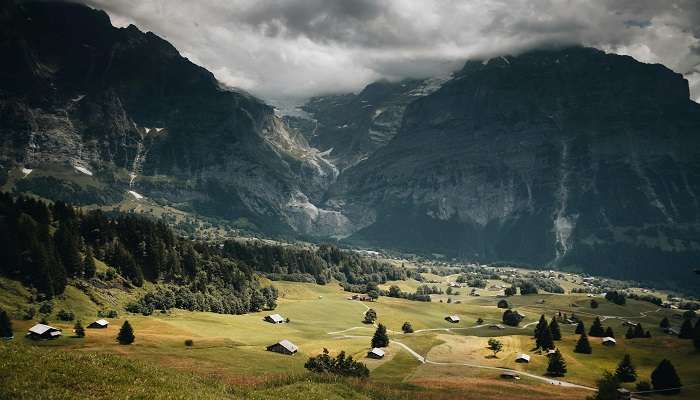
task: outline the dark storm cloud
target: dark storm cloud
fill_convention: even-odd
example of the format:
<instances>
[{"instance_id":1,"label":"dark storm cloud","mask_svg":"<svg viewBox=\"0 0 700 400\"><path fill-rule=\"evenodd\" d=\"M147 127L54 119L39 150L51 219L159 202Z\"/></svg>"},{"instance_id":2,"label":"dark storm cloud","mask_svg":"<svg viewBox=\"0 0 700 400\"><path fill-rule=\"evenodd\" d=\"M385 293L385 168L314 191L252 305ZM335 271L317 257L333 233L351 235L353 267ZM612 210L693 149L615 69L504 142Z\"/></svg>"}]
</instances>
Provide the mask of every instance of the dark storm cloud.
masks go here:
<instances>
[{"instance_id":1,"label":"dark storm cloud","mask_svg":"<svg viewBox=\"0 0 700 400\"><path fill-rule=\"evenodd\" d=\"M458 67L464 59L491 57L506 54L517 54L535 47L580 44L597 47L607 51L630 55L644 62L662 63L683 74L689 79L694 99L700 99L700 0L374 0L216 0L196 1L150 0L87 0L88 5L106 10L117 25L133 23L144 30L151 30L171 41L183 54L211 70L224 83L241 87L268 99L309 96L322 93L357 90L370 81L383 78L395 79L445 74Z\"/></svg>"}]
</instances>

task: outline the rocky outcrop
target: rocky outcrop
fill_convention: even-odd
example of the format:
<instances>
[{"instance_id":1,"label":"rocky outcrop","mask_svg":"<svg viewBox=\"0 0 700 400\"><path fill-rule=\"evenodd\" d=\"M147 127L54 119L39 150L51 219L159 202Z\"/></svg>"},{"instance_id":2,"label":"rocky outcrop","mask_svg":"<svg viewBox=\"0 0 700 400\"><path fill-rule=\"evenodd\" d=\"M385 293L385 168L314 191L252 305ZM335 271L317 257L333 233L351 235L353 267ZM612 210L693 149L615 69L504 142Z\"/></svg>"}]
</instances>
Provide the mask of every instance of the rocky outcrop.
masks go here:
<instances>
[{"instance_id":1,"label":"rocky outcrop","mask_svg":"<svg viewBox=\"0 0 700 400\"><path fill-rule=\"evenodd\" d=\"M0 51L8 62L0 64L0 159L4 168L23 167L51 172L64 167L94 178L94 186L119 186L123 193L132 189L149 197L183 205L204 214L231 219L246 217L264 231L308 233L324 225L325 213L313 205L337 175L336 169L300 135L290 132L268 105L246 93L221 86L211 73L183 58L172 45L151 32L141 32L137 27L113 28L106 13L77 4L45 2L15 4L3 0ZM299 198L317 213L299 213Z\"/></svg>"},{"instance_id":2,"label":"rocky outcrop","mask_svg":"<svg viewBox=\"0 0 700 400\"><path fill-rule=\"evenodd\" d=\"M311 98L302 108L310 116L311 122L295 120L292 125L297 127L308 139L312 145L328 155L329 159L341 170L360 163L377 150L387 144L396 134L401 123L406 106L413 101L438 89L448 77L393 82L381 81L370 84L357 94L346 94Z\"/></svg>"},{"instance_id":3,"label":"rocky outcrop","mask_svg":"<svg viewBox=\"0 0 700 400\"><path fill-rule=\"evenodd\" d=\"M397 137L365 161L345 171L329 193L329 205L333 204L357 226L352 240L405 249L447 254L487 261L504 261L574 267L610 275L651 278L661 263L667 270L666 279L680 281L700 251L699 209L697 199L700 188L700 105L689 100L687 80L662 66L643 64L632 59L585 48L568 48L469 63L437 91L408 105Z\"/></svg>"}]
</instances>

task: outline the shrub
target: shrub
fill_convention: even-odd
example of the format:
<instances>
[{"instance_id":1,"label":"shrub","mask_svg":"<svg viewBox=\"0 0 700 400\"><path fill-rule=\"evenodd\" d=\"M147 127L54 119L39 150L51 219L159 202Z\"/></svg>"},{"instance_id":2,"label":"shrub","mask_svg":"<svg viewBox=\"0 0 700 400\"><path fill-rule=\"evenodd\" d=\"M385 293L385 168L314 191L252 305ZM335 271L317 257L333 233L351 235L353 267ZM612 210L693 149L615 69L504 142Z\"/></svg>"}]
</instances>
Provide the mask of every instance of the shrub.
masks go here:
<instances>
[{"instance_id":1,"label":"shrub","mask_svg":"<svg viewBox=\"0 0 700 400\"><path fill-rule=\"evenodd\" d=\"M185 345L185 346L190 347L191 347L195 344L194 343L192 339L188 339L184 341Z\"/></svg>"},{"instance_id":2,"label":"shrub","mask_svg":"<svg viewBox=\"0 0 700 400\"><path fill-rule=\"evenodd\" d=\"M75 317L74 313L70 311L66 311L62 309L57 313L57 315L58 319L62 321L71 321L75 319Z\"/></svg>"},{"instance_id":3,"label":"shrub","mask_svg":"<svg viewBox=\"0 0 700 400\"><path fill-rule=\"evenodd\" d=\"M330 374L350 377L365 378L369 377L369 371L365 364L353 360L352 356L346 357L345 352L341 351L335 358L330 357L328 350L324 348L323 353L317 356L309 358L303 367L312 372L322 374Z\"/></svg>"}]
</instances>

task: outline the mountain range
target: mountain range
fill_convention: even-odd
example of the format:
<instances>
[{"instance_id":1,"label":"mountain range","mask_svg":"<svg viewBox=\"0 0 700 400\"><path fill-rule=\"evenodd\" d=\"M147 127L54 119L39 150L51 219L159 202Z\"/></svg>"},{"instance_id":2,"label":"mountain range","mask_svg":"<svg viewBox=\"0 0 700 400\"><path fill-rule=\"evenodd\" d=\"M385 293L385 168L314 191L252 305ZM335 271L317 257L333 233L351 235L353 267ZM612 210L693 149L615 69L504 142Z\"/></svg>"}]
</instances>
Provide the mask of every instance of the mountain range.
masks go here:
<instances>
[{"instance_id":1,"label":"mountain range","mask_svg":"<svg viewBox=\"0 0 700 400\"><path fill-rule=\"evenodd\" d=\"M700 106L689 99L688 81L668 68L585 47L538 49L520 55L470 61L451 76L370 84L360 92L311 98L302 108L307 117L281 117L263 101L243 91L220 84L210 72L184 58L164 39L136 27L114 28L105 12L76 4L48 2L15 3L5 0L0 1L0 49L6 61L0 65L0 183L7 189L85 204L113 204L136 195L203 215L248 223L263 233L343 242L480 261L572 269L624 278L664 281L671 285L692 285L692 264L700 255Z\"/></svg>"}]
</instances>

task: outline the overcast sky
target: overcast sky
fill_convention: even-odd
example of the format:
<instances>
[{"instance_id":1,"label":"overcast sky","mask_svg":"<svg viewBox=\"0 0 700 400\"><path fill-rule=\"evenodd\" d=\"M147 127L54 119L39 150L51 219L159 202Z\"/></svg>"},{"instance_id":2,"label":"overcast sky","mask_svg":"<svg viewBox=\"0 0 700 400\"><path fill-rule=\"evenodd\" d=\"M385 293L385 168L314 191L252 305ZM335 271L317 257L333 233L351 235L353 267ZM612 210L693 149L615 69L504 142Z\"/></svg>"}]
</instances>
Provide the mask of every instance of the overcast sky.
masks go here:
<instances>
[{"instance_id":1,"label":"overcast sky","mask_svg":"<svg viewBox=\"0 0 700 400\"><path fill-rule=\"evenodd\" d=\"M96 0L85 0L88 5L108 11L114 25L125 26L132 23L145 31L150 30L172 42L183 55L213 72L219 80L229 85L245 89L269 101L285 98L301 98L319 94L357 91L371 81L446 74L459 67L465 59L518 53L532 48L553 45L584 44L612 52L630 55L643 62L662 63L686 76L691 84L691 97L700 102L700 0L380 0Z\"/></svg>"}]
</instances>

